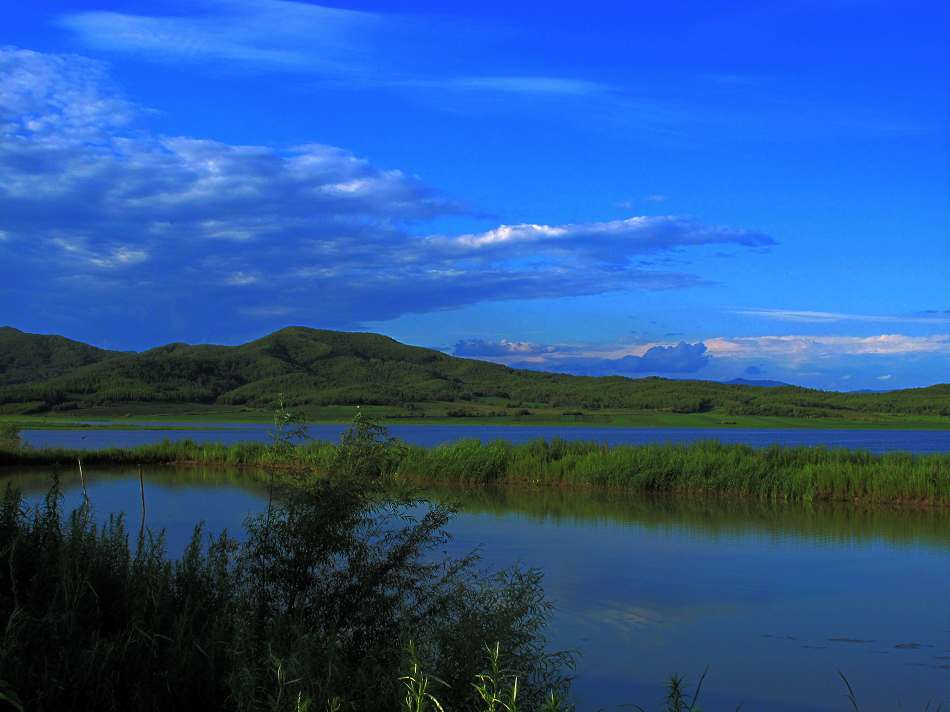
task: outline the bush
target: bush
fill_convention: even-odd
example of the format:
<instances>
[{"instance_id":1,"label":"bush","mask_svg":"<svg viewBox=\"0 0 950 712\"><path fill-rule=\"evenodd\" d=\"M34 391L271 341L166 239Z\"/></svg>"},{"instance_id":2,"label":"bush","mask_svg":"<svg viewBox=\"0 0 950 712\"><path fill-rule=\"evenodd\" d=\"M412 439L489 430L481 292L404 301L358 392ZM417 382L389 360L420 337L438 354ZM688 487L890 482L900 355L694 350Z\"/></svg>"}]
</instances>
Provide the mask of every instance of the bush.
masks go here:
<instances>
[{"instance_id":1,"label":"bush","mask_svg":"<svg viewBox=\"0 0 950 712\"><path fill-rule=\"evenodd\" d=\"M13 450L19 448L22 443L21 436L21 429L16 423L0 423L0 448Z\"/></svg>"},{"instance_id":2,"label":"bush","mask_svg":"<svg viewBox=\"0 0 950 712\"><path fill-rule=\"evenodd\" d=\"M0 677L28 710L154 709L261 710L398 710L406 648L413 639L426 670L449 685L439 692L446 709L467 709L474 681L484 666L484 643L497 640L511 669L517 672L526 709L539 705L550 690L563 695L567 685L562 673L566 657L545 653L543 629L548 611L537 572L511 571L492 577L477 572L474 559L444 561L433 555L444 542L449 510L410 498L382 498L378 489L347 479L284 490L265 514L247 520L243 543L224 535L208 538L199 526L180 561L166 556L162 534L140 533L132 547L121 515L97 525L89 503L67 514L62 511L60 492L55 480L43 504L27 510L18 492L7 488L0 510L0 616Z\"/></svg>"}]
</instances>

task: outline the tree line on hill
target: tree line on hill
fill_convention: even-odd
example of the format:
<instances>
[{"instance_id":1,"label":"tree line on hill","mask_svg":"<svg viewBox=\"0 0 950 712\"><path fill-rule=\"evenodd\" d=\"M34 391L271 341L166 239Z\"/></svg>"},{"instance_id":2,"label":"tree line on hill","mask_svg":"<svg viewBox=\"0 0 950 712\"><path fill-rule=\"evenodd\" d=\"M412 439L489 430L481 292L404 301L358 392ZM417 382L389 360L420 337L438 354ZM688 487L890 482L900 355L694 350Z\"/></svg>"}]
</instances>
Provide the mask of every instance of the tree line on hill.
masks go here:
<instances>
[{"instance_id":1,"label":"tree line on hill","mask_svg":"<svg viewBox=\"0 0 950 712\"><path fill-rule=\"evenodd\" d=\"M211 404L271 409L278 393L288 394L288 403L295 406L378 405L418 409L420 404L455 404L461 413L466 405L491 406L494 412L516 412L525 408L650 411L798 417L844 417L858 412L938 416L950 416L950 384L882 393L835 393L788 386L767 388L705 381L654 378L592 377L512 369L503 365L449 356L434 350L409 346L377 334L336 332L292 327L240 346L223 346L172 344L140 353L107 351L59 337L27 334L8 328L0 329L0 408L7 412L60 412L108 404L134 403Z\"/></svg>"}]
</instances>

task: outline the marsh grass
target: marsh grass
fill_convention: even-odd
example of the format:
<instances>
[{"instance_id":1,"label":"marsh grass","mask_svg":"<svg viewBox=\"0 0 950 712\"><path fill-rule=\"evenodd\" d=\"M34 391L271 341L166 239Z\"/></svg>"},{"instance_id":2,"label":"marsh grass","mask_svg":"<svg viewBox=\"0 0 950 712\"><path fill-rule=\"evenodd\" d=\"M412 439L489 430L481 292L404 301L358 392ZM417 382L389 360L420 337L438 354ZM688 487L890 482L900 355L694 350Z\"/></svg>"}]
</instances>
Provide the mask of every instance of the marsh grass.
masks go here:
<instances>
[{"instance_id":1,"label":"marsh grass","mask_svg":"<svg viewBox=\"0 0 950 712\"><path fill-rule=\"evenodd\" d=\"M433 448L398 445L373 451L375 439L364 439L361 452L358 439L346 447L320 442L303 442L283 451L251 441L232 445L166 442L129 449L110 449L84 452L61 449L0 449L0 465L58 465L74 467L79 455L87 465L193 463L297 469L327 475L370 468L373 476L416 482L474 485L511 484L539 486L610 488L652 494L750 498L780 502L857 501L872 503L903 503L945 506L950 504L950 454L913 455L906 453L873 454L869 452L815 447L770 447L761 449L708 441L684 445L606 446L590 442L571 442L558 439L515 445L501 440L484 444L477 440L465 440Z\"/></svg>"}]
</instances>

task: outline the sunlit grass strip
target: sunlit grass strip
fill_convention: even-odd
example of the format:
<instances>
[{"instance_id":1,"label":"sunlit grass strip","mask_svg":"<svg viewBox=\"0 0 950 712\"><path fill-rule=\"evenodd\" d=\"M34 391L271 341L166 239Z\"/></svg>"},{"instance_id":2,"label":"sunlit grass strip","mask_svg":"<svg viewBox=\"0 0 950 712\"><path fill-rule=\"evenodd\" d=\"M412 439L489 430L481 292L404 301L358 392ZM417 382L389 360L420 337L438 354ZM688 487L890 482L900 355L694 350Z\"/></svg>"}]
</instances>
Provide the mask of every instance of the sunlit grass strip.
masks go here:
<instances>
[{"instance_id":1,"label":"sunlit grass strip","mask_svg":"<svg viewBox=\"0 0 950 712\"><path fill-rule=\"evenodd\" d=\"M616 488L645 493L743 497L792 502L849 501L950 505L950 454L913 455L906 453L873 454L868 452L816 447L772 447L761 449L709 441L684 445L606 446L590 442L571 442L558 439L515 445L502 440L485 444L473 439L432 448L403 446L394 458L393 475L404 479L463 484L524 484L570 487ZM0 465L75 465L79 457L88 465L189 463L246 466L278 465L311 469L332 475L338 446L314 441L280 453L260 442L229 445L169 442L132 448L83 451L60 449L0 450Z\"/></svg>"}]
</instances>

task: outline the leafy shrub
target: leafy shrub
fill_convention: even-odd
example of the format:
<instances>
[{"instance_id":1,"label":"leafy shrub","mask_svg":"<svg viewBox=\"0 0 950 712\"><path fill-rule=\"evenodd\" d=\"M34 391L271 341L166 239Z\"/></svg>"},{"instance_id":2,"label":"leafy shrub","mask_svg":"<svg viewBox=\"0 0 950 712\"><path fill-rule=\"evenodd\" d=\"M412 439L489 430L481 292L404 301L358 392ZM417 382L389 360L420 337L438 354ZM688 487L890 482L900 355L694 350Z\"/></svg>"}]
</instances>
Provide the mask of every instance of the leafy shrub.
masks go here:
<instances>
[{"instance_id":1,"label":"leafy shrub","mask_svg":"<svg viewBox=\"0 0 950 712\"><path fill-rule=\"evenodd\" d=\"M21 431L18 425L14 423L0 423L0 448L13 450L19 448L22 443L21 436Z\"/></svg>"}]
</instances>

